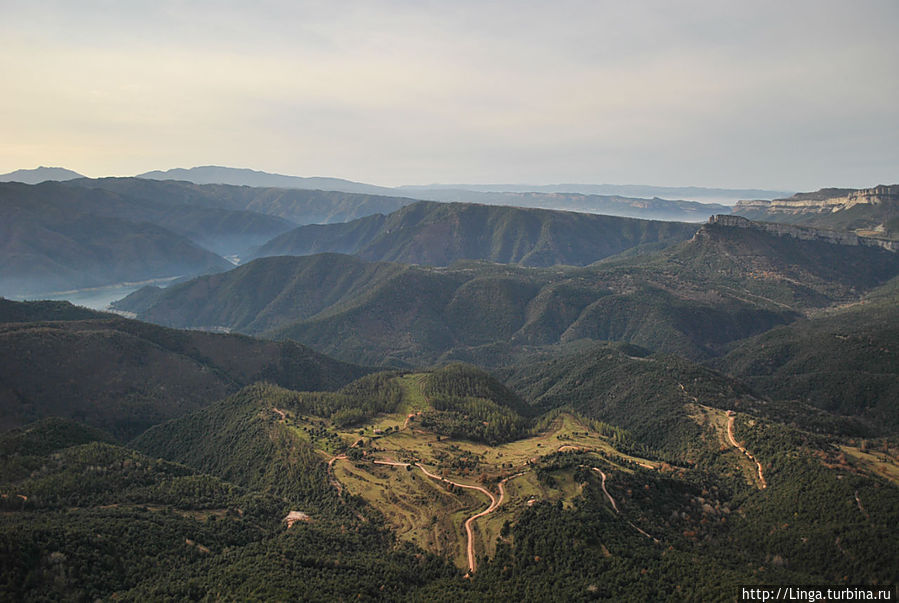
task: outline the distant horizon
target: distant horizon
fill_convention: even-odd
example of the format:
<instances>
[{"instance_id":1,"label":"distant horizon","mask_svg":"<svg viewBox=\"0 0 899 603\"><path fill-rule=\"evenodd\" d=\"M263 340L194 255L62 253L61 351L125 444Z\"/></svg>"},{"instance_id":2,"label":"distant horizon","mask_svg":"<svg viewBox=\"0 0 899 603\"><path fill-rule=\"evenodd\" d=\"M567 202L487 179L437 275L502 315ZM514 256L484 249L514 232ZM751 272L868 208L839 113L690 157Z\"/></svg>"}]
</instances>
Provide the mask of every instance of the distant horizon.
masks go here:
<instances>
[{"instance_id":1,"label":"distant horizon","mask_svg":"<svg viewBox=\"0 0 899 603\"><path fill-rule=\"evenodd\" d=\"M252 167L222 165L218 164L201 163L187 167L157 168L130 173L108 173L101 175L92 175L65 165L49 165L44 163L34 167L17 167L10 169L0 168L0 177L20 171L31 172L41 169L58 169L70 171L90 179L139 177L142 175L155 172L163 173L176 170L189 170L201 168L219 168L231 170L246 170L262 174L295 178L344 180L349 182L393 189L400 189L408 187L426 188L433 187L466 187L470 186L497 187L503 186L518 187L588 186L672 188L685 189L723 190L730 191L751 190L771 192L805 192L827 188L869 188L879 185L893 184L890 182L882 182L859 186L825 185L806 190L778 187L756 186L724 186L697 184L679 184L643 182L555 181L536 182L470 181L455 181L405 182L398 184L383 184L340 175L304 174L286 173Z\"/></svg>"},{"instance_id":2,"label":"distant horizon","mask_svg":"<svg viewBox=\"0 0 899 603\"><path fill-rule=\"evenodd\" d=\"M108 173L101 175L92 175L64 165L50 165L43 163L33 168L26 167L0 168L0 177L19 171L34 171L40 169L61 169L74 172L84 177L93 179L110 177L116 178L139 177L144 174L155 172L166 172L176 170L189 170L201 168L220 168L232 170L245 170L268 175L313 179L334 179L392 189L400 189L408 187L428 188L433 187L502 186L525 187L579 186L639 187L720 190L733 191L750 190L795 194L833 188L840 189L866 189L884 185L899 184L899 175L892 179L862 184L825 183L809 188L799 188L768 186L749 186L697 184L680 184L645 182L580 181L510 182L492 180L486 181L444 181L403 182L399 184L385 184L333 174L300 174L279 172L264 168L204 163L198 163L187 167L179 166L144 170L133 173Z\"/></svg>"},{"instance_id":3,"label":"distant horizon","mask_svg":"<svg viewBox=\"0 0 899 603\"><path fill-rule=\"evenodd\" d=\"M48 1L5 5L0 26L0 59L5 85L0 104L4 133L0 146L0 166L63 165L87 175L128 175L195 164L262 166L270 173L321 175L389 187L433 183L641 183L654 186L805 191L828 187L862 188L895 180L899 158L899 39L893 31L899 17L896 0L762 2L742 3L693 0L675 4L663 0L623 3L580 1L411 3L394 0L347 0L338 4L269 0L263 6L165 0L121 3Z\"/></svg>"}]
</instances>

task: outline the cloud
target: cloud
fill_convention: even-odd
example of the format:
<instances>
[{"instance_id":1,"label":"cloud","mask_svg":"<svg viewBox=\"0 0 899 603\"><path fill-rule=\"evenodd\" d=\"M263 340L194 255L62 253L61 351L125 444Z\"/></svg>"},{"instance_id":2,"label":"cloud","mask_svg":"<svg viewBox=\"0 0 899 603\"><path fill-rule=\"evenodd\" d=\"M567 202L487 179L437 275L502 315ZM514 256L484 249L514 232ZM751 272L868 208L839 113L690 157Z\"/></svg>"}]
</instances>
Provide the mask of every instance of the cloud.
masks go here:
<instances>
[{"instance_id":1,"label":"cloud","mask_svg":"<svg viewBox=\"0 0 899 603\"><path fill-rule=\"evenodd\" d=\"M6 8L0 27L0 65L6 84L0 105L6 140L0 144L0 167L15 168L52 162L97 175L220 162L305 175L334 175L382 183L448 180L604 181L807 188L832 184L862 185L895 178L899 82L899 43L891 30L899 15L896 2L662 2L393 2L152 2L18 3Z\"/></svg>"}]
</instances>

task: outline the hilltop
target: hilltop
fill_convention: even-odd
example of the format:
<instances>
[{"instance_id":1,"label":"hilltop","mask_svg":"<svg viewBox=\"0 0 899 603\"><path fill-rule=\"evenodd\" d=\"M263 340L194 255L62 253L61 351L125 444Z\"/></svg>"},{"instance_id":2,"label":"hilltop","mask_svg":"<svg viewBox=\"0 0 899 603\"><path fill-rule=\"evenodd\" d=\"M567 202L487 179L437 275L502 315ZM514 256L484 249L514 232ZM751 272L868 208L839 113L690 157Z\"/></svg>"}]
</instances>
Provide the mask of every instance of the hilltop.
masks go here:
<instances>
[{"instance_id":1,"label":"hilltop","mask_svg":"<svg viewBox=\"0 0 899 603\"><path fill-rule=\"evenodd\" d=\"M740 382L678 358L651 354L633 346L596 345L568 356L533 360L505 373L508 384L474 367L456 364L437 369L372 373L331 392L296 391L268 384L250 385L220 401L147 429L126 447L113 444L107 435L67 420L45 420L0 436L1 543L12 553L3 559L5 596L23 598L77 593L87 598L317 598L476 599L577 598L586 594L621 599L639 590L641 599L727 599L739 584L798 582L893 583L897 574L895 510L899 504L895 451L882 441L859 442L789 427L776 419L772 401L759 398ZM65 584L50 578L65 571Z\"/></svg>"},{"instance_id":2,"label":"hilltop","mask_svg":"<svg viewBox=\"0 0 899 603\"><path fill-rule=\"evenodd\" d=\"M41 166L34 169L21 169L5 174L0 174L0 182L18 182L26 184L36 184L47 181L65 181L85 177L80 174L71 170L59 167L49 167Z\"/></svg>"},{"instance_id":3,"label":"hilltop","mask_svg":"<svg viewBox=\"0 0 899 603\"><path fill-rule=\"evenodd\" d=\"M133 443L141 450L222 476L244 487L288 498L317 514L355 513L388 526L400 540L445 558L473 576L476 591L514 588L522 579L545 585L546 572L574 566L575 591L596 572L623 577L648 566L683 589L709 589L705 581L681 582L697 562L707 571L734 581L755 571L772 580L802 575L832 576L846 567L810 553L801 543L814 542L815 550L839 554L840 547L869 562L858 567L862 575L886 577L892 572L867 540L834 541L833 535L848 524L870 536L890 532L889 507L899 501L895 489L843 460L829 442L785 427L758 414L767 406L735 381L675 359L629 356L627 351L599 347L590 353L524 367L517 379L528 381L528 398L541 408L529 410L516 395L476 368L457 365L433 371L384 373L366 377L332 394L313 394L266 387L251 387L221 403L150 430ZM626 416L636 406L642 413L627 419L634 429L623 429L595 420L598 414ZM483 440L482 426L503 424L512 430L491 445ZM660 388L627 389L636 373L649 386L648 376L662 379ZM790 508L793 539L781 539L783 508ZM791 560L793 570L764 560L773 550ZM805 492L804 505L795 506L796 488ZM729 439L735 433L745 444L742 450ZM863 500L865 517L853 503ZM240 432L240 447L230 444Z\"/></svg>"}]
</instances>

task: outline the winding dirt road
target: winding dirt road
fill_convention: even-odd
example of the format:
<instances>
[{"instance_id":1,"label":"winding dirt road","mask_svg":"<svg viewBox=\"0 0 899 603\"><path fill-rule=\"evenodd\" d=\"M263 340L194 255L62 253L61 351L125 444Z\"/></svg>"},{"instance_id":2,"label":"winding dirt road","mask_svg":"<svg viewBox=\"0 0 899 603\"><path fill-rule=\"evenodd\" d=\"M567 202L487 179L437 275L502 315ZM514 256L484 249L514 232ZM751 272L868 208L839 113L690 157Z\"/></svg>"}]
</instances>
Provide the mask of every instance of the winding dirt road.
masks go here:
<instances>
[{"instance_id":1,"label":"winding dirt road","mask_svg":"<svg viewBox=\"0 0 899 603\"><path fill-rule=\"evenodd\" d=\"M618 515L620 512L615 501L606 488L606 474L600 469L596 467L592 467L592 469L600 474L602 479L601 484L602 489L612 506L613 509ZM662 544L659 540L640 528L628 519L627 523L638 532L642 535L658 544Z\"/></svg>"},{"instance_id":2,"label":"winding dirt road","mask_svg":"<svg viewBox=\"0 0 899 603\"><path fill-rule=\"evenodd\" d=\"M328 470L329 480L333 486L337 489L339 497L341 496L343 491L343 487L341 483L336 478L333 472L333 465L337 460L349 458L347 456L342 454L334 457L327 462Z\"/></svg>"},{"instance_id":3,"label":"winding dirt road","mask_svg":"<svg viewBox=\"0 0 899 603\"><path fill-rule=\"evenodd\" d=\"M606 474L598 468L594 467L592 469L597 472L601 475L601 486L603 491L605 495L608 499L617 515L620 512L615 501L608 491L606 487Z\"/></svg>"},{"instance_id":4,"label":"winding dirt road","mask_svg":"<svg viewBox=\"0 0 899 603\"><path fill-rule=\"evenodd\" d=\"M758 470L758 476L761 490L767 488L767 483L764 477L762 465L760 463L749 451L736 441L733 430L736 416L731 414L728 418L727 431L727 435L732 445L742 452L752 461L756 463Z\"/></svg>"},{"instance_id":5,"label":"winding dirt road","mask_svg":"<svg viewBox=\"0 0 899 603\"><path fill-rule=\"evenodd\" d=\"M464 525L467 537L467 555L469 567L469 575L477 570L477 562L474 547L474 534L472 525L474 521L495 511L503 502L505 495L505 482L520 475L520 473L503 479L499 483L499 498L485 488L478 486L454 482L443 477L430 472L422 465L418 463L409 463L390 461L374 460L373 464L407 467L413 465L417 467L428 477L457 487L476 490L484 494L490 498L491 502L487 509L476 514L467 519Z\"/></svg>"}]
</instances>

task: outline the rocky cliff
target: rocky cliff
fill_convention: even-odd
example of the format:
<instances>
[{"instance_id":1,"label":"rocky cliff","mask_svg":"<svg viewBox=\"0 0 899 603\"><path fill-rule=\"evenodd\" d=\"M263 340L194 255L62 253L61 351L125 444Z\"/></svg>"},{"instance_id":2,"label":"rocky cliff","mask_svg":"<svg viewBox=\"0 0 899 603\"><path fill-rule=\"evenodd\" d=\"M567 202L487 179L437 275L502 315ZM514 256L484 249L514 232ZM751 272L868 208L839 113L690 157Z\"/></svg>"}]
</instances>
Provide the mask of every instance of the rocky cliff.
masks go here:
<instances>
[{"instance_id":1,"label":"rocky cliff","mask_svg":"<svg viewBox=\"0 0 899 603\"><path fill-rule=\"evenodd\" d=\"M790 214L795 215L829 213L847 210L859 205L879 205L890 204L899 205L899 185L881 185L868 189L825 189L812 193L800 193L786 199L739 201L734 207L734 214L745 214L763 212L771 214Z\"/></svg>"},{"instance_id":2,"label":"rocky cliff","mask_svg":"<svg viewBox=\"0 0 899 603\"><path fill-rule=\"evenodd\" d=\"M899 241L868 237L863 237L847 231L835 231L795 225L778 223L755 222L741 216L731 215L715 215L710 218L708 223L699 230L694 238L700 238L707 234L709 228L719 227L753 229L770 233L780 236L786 236L804 240L816 240L838 245L878 247L894 252L899 251ZM899 190L899 186L891 188Z\"/></svg>"}]
</instances>

